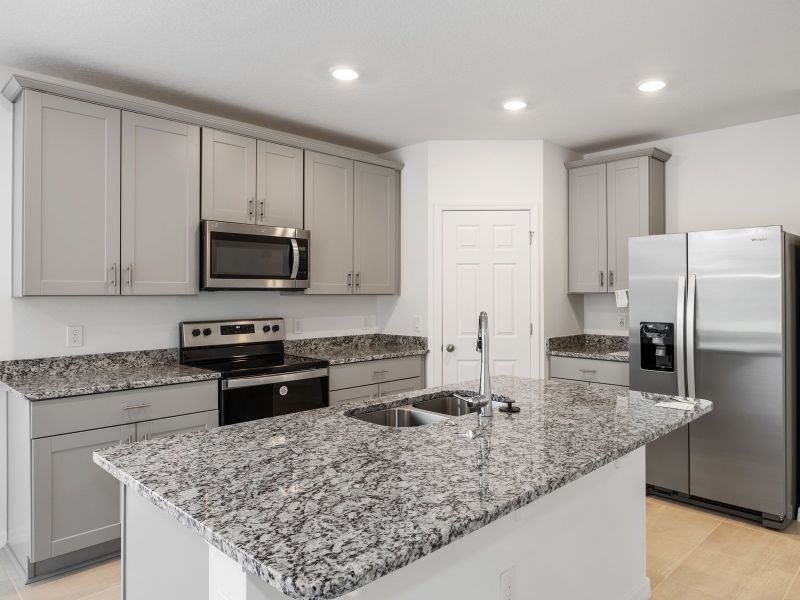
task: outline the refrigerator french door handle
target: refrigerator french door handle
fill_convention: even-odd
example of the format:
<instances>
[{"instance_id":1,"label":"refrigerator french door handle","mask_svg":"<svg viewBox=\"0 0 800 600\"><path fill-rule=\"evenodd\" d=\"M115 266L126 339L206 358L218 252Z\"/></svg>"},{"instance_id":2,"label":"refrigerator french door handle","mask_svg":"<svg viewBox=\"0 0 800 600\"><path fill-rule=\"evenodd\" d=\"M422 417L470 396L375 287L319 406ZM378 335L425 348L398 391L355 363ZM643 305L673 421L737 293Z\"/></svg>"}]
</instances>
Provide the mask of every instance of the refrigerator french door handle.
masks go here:
<instances>
[{"instance_id":1,"label":"refrigerator french door handle","mask_svg":"<svg viewBox=\"0 0 800 600\"><path fill-rule=\"evenodd\" d=\"M693 398L696 397L695 384L695 315L696 293L696 274L690 273L688 277L688 290L686 304L686 350L687 358L686 362L687 380L687 388L688 396Z\"/></svg>"},{"instance_id":2,"label":"refrigerator french door handle","mask_svg":"<svg viewBox=\"0 0 800 600\"><path fill-rule=\"evenodd\" d=\"M685 350L684 346L685 324L686 298L686 276L681 274L678 278L677 309L677 319L675 333L676 359L675 357L678 385L678 396L686 396L686 380L684 366L684 362Z\"/></svg>"}]
</instances>

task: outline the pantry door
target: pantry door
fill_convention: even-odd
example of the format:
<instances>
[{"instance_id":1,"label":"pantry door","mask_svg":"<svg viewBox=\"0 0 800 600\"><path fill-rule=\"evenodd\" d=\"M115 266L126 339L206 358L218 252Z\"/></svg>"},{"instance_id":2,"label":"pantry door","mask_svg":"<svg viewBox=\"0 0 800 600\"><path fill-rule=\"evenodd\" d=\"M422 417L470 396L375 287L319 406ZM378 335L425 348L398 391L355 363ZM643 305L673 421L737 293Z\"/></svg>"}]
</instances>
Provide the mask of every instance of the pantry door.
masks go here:
<instances>
[{"instance_id":1,"label":"pantry door","mask_svg":"<svg viewBox=\"0 0 800 600\"><path fill-rule=\"evenodd\" d=\"M443 385L478 379L480 355L476 350L478 315L482 311L488 312L490 339L490 366L492 375L531 376L531 240L530 213L526 210L459 210L443 212L442 285L442 361Z\"/></svg>"}]
</instances>

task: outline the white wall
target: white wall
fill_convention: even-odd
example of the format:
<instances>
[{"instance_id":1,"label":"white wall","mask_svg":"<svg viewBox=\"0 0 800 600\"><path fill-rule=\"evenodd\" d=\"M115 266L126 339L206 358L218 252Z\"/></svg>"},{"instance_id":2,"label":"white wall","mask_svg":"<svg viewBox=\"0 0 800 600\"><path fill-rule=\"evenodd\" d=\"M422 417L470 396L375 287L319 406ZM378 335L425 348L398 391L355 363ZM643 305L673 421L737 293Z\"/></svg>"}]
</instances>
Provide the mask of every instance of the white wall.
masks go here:
<instances>
[{"instance_id":1,"label":"white wall","mask_svg":"<svg viewBox=\"0 0 800 600\"><path fill-rule=\"evenodd\" d=\"M432 351L428 358L428 381L432 384L441 380L441 373L436 367L440 362L441 331L436 306L436 274L434 270L437 249L441 244L441 210L445 207L468 206L493 206L533 208L535 213L541 204L543 191L542 159L543 145L540 140L526 141L433 141L402 148L389 154L405 163L401 180L402 196L401 298L379 298L378 324L382 327L402 333L414 334L413 321L415 316L422 316L424 334L428 337Z\"/></svg>"},{"instance_id":2,"label":"white wall","mask_svg":"<svg viewBox=\"0 0 800 600\"><path fill-rule=\"evenodd\" d=\"M384 156L403 162L404 166L401 176L401 221L400 244L401 249L400 296L378 296L378 325L381 330L404 335L427 335L430 322L428 315L428 296L430 272L428 249L431 230L429 221L430 209L428 202L428 143L420 143L393 151ZM417 317L420 321L420 329L416 330L414 326Z\"/></svg>"},{"instance_id":3,"label":"white wall","mask_svg":"<svg viewBox=\"0 0 800 600\"><path fill-rule=\"evenodd\" d=\"M671 153L673 157L666 163L666 228L668 233L777 224L794 233L800 233L800 178L797 174L800 169L800 114L787 117L661 140L594 154L599 155L641 147L656 146ZM584 326L587 332L612 332L616 316L628 312L615 308L612 295L589 295L585 299Z\"/></svg>"},{"instance_id":4,"label":"white wall","mask_svg":"<svg viewBox=\"0 0 800 600\"><path fill-rule=\"evenodd\" d=\"M580 157L577 153L545 141L543 148L543 201L541 222L542 250L540 263L542 275L542 325L544 338L577 334L583 332L584 300L582 295L566 293L568 281L568 246L567 171L563 163Z\"/></svg>"}]
</instances>

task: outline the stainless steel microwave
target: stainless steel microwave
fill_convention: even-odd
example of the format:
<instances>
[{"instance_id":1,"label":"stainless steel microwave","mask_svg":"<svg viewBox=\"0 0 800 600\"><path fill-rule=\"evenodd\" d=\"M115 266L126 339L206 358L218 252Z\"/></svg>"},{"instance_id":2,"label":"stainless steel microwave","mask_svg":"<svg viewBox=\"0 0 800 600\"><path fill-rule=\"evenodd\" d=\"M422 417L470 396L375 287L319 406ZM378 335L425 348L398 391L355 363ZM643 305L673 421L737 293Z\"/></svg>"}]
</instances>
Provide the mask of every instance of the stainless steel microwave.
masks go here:
<instances>
[{"instance_id":1,"label":"stainless steel microwave","mask_svg":"<svg viewBox=\"0 0 800 600\"><path fill-rule=\"evenodd\" d=\"M250 290L307 288L309 284L309 250L310 232L306 230L204 220L201 227L201 290Z\"/></svg>"}]
</instances>

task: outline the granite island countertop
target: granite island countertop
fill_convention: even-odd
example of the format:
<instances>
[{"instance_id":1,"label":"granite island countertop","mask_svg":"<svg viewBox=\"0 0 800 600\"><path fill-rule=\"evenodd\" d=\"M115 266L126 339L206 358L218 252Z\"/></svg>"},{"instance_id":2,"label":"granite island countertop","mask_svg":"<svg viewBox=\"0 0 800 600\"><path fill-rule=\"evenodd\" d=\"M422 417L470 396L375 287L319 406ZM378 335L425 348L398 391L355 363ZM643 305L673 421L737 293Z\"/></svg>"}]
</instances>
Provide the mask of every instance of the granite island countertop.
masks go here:
<instances>
[{"instance_id":1,"label":"granite island countertop","mask_svg":"<svg viewBox=\"0 0 800 600\"><path fill-rule=\"evenodd\" d=\"M356 335L285 340L285 349L286 353L313 358L328 360L331 365L336 365L410 356L426 355L428 351L426 338L422 337L385 334L367 334L365 335Z\"/></svg>"},{"instance_id":2,"label":"granite island countertop","mask_svg":"<svg viewBox=\"0 0 800 600\"><path fill-rule=\"evenodd\" d=\"M0 362L0 384L32 401L185 383L218 379L221 375L217 372L181 365L178 360L178 349L157 350L64 356L38 359L25 359Z\"/></svg>"},{"instance_id":3,"label":"granite island countertop","mask_svg":"<svg viewBox=\"0 0 800 600\"><path fill-rule=\"evenodd\" d=\"M548 356L554 356L623 362L629 362L629 338L625 336L614 336L587 334L554 337L547 339L547 352Z\"/></svg>"},{"instance_id":4,"label":"granite island countertop","mask_svg":"<svg viewBox=\"0 0 800 600\"><path fill-rule=\"evenodd\" d=\"M711 410L711 402L700 400L691 412L653 406L665 396L637 392L600 389L571 383L500 376L492 379L494 392L511 396L522 411L511 416L496 411L482 438L471 439L462 434L479 423L475 413L416 428L392 429L350 418L349 414L406 403L412 398L455 389L474 389L474 385L449 386L388 397L381 402L363 401L101 450L94 454L95 463L273 587L294 598L334 599L412 562L694 420Z\"/></svg>"}]
</instances>

